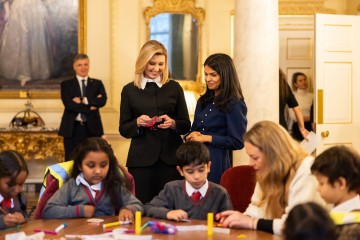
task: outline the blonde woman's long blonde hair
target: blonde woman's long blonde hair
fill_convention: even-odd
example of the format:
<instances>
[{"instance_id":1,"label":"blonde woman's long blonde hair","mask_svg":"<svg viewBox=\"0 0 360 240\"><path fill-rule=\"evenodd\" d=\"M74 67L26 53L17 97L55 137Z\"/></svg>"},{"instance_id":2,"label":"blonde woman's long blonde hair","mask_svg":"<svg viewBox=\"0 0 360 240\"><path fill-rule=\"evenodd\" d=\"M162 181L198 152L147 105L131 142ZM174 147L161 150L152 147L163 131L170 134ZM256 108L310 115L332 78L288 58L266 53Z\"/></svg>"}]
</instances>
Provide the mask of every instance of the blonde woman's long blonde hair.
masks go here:
<instances>
[{"instance_id":1,"label":"blonde woman's long blonde hair","mask_svg":"<svg viewBox=\"0 0 360 240\"><path fill-rule=\"evenodd\" d=\"M164 84L169 81L168 57L167 51L164 45L158 41L154 40L150 40L145 43L141 49L136 62L135 71L135 76L134 85L140 88L141 84L141 80L143 76L146 67L148 63L154 55L164 55L165 57L165 67L162 73L161 74L161 83Z\"/></svg>"},{"instance_id":2,"label":"blonde woman's long blonde hair","mask_svg":"<svg viewBox=\"0 0 360 240\"><path fill-rule=\"evenodd\" d=\"M243 140L258 148L264 155L264 165L259 173L257 173L257 180L263 192L260 202L254 204L261 206L266 205L266 217L273 218L279 218L284 214L288 201L289 186L297 170L304 158L308 155L297 142L292 139L292 138L284 128L278 124L270 121L263 121L256 123L245 135Z\"/></svg>"}]
</instances>

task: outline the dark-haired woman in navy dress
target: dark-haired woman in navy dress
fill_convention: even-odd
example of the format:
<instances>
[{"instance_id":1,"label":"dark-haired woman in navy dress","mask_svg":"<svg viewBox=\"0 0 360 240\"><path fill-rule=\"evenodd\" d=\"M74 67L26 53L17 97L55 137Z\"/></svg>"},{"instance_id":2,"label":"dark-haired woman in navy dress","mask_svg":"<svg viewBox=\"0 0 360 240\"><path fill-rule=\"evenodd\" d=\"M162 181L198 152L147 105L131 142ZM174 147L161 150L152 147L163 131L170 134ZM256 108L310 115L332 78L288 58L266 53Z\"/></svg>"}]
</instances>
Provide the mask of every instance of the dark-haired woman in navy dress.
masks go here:
<instances>
[{"instance_id":1,"label":"dark-haired woman in navy dress","mask_svg":"<svg viewBox=\"0 0 360 240\"><path fill-rule=\"evenodd\" d=\"M207 178L212 182L219 183L222 175L224 171L231 167L229 151L242 149L244 145L243 140L243 136L246 131L247 121L246 115L247 109L244 99L235 67L231 58L227 54L218 53L209 56L204 63L204 70L206 86L206 91L198 100L195 112L194 121L191 128L191 132L185 137L186 141L197 141L205 143L210 152L211 164L211 170Z\"/></svg>"}]
</instances>

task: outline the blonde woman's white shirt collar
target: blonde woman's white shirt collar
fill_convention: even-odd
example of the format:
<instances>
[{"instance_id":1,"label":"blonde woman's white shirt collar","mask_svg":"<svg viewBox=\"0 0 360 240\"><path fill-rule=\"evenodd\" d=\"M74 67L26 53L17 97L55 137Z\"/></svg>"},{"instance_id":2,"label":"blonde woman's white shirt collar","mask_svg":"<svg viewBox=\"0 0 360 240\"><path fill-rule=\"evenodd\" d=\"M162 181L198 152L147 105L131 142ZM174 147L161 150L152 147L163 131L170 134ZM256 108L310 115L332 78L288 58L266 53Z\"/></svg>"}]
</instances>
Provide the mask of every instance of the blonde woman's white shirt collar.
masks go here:
<instances>
[{"instance_id":1,"label":"blonde woman's white shirt collar","mask_svg":"<svg viewBox=\"0 0 360 240\"><path fill-rule=\"evenodd\" d=\"M203 198L206 194L209 184L207 179L205 183L200 189L197 189L193 188L189 182L185 180L185 185L186 191L188 195L189 196L191 197L193 193L194 192L195 192L199 191L201 194L201 198Z\"/></svg>"},{"instance_id":2,"label":"blonde woman's white shirt collar","mask_svg":"<svg viewBox=\"0 0 360 240\"><path fill-rule=\"evenodd\" d=\"M153 79L147 78L143 76L141 82L141 89L145 89L146 83L149 82L155 82L159 88L161 88L163 84L161 82L161 76L159 76L155 79Z\"/></svg>"},{"instance_id":3,"label":"blonde woman's white shirt collar","mask_svg":"<svg viewBox=\"0 0 360 240\"><path fill-rule=\"evenodd\" d=\"M94 185L90 185L84 178L82 173L81 173L77 176L76 181L75 179L77 185L79 185L81 183L89 188L90 192L95 199L96 191L100 191L101 190L102 182L99 183Z\"/></svg>"}]
</instances>

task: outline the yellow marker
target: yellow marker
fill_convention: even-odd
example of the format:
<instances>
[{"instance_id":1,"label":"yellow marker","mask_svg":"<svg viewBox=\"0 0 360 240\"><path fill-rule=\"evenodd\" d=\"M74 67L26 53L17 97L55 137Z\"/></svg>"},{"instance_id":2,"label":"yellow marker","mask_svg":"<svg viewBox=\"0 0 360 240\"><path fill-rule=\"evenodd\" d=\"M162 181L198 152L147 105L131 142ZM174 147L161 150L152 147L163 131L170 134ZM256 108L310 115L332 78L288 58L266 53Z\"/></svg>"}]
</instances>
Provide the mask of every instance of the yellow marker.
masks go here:
<instances>
[{"instance_id":1,"label":"yellow marker","mask_svg":"<svg viewBox=\"0 0 360 240\"><path fill-rule=\"evenodd\" d=\"M115 222L103 224L103 228L113 227L116 226L129 224L132 222L130 221L118 221L116 222Z\"/></svg>"},{"instance_id":2,"label":"yellow marker","mask_svg":"<svg viewBox=\"0 0 360 240\"><path fill-rule=\"evenodd\" d=\"M135 216L135 231L136 235L140 235L141 233L141 213L140 211L136 211Z\"/></svg>"},{"instance_id":3,"label":"yellow marker","mask_svg":"<svg viewBox=\"0 0 360 240\"><path fill-rule=\"evenodd\" d=\"M214 214L212 213L208 213L207 218L207 235L209 235L209 236L213 235L213 230L214 218Z\"/></svg>"}]
</instances>

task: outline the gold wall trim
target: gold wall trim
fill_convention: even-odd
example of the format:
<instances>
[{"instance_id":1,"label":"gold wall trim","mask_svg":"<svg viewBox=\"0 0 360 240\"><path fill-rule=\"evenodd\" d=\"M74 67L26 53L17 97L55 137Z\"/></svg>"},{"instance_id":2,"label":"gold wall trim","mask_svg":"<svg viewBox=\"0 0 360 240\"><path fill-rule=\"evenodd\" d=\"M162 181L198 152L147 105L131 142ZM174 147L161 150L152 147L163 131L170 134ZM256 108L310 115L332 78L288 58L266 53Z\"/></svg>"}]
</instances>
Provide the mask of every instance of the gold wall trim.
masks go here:
<instances>
[{"instance_id":1,"label":"gold wall trim","mask_svg":"<svg viewBox=\"0 0 360 240\"><path fill-rule=\"evenodd\" d=\"M318 109L318 122L316 123L320 124L323 124L323 90L321 89L320 88L317 92Z\"/></svg>"},{"instance_id":2,"label":"gold wall trim","mask_svg":"<svg viewBox=\"0 0 360 240\"><path fill-rule=\"evenodd\" d=\"M324 7L324 0L279 0L279 15L312 15L318 13L336 14L336 10Z\"/></svg>"},{"instance_id":3,"label":"gold wall trim","mask_svg":"<svg viewBox=\"0 0 360 240\"><path fill-rule=\"evenodd\" d=\"M87 51L87 38L86 40L87 32L87 27L86 29L87 23L87 1L85 0L79 0L78 14L79 18L78 25L78 35L79 33L78 40L78 52L81 53L86 53Z\"/></svg>"}]
</instances>

